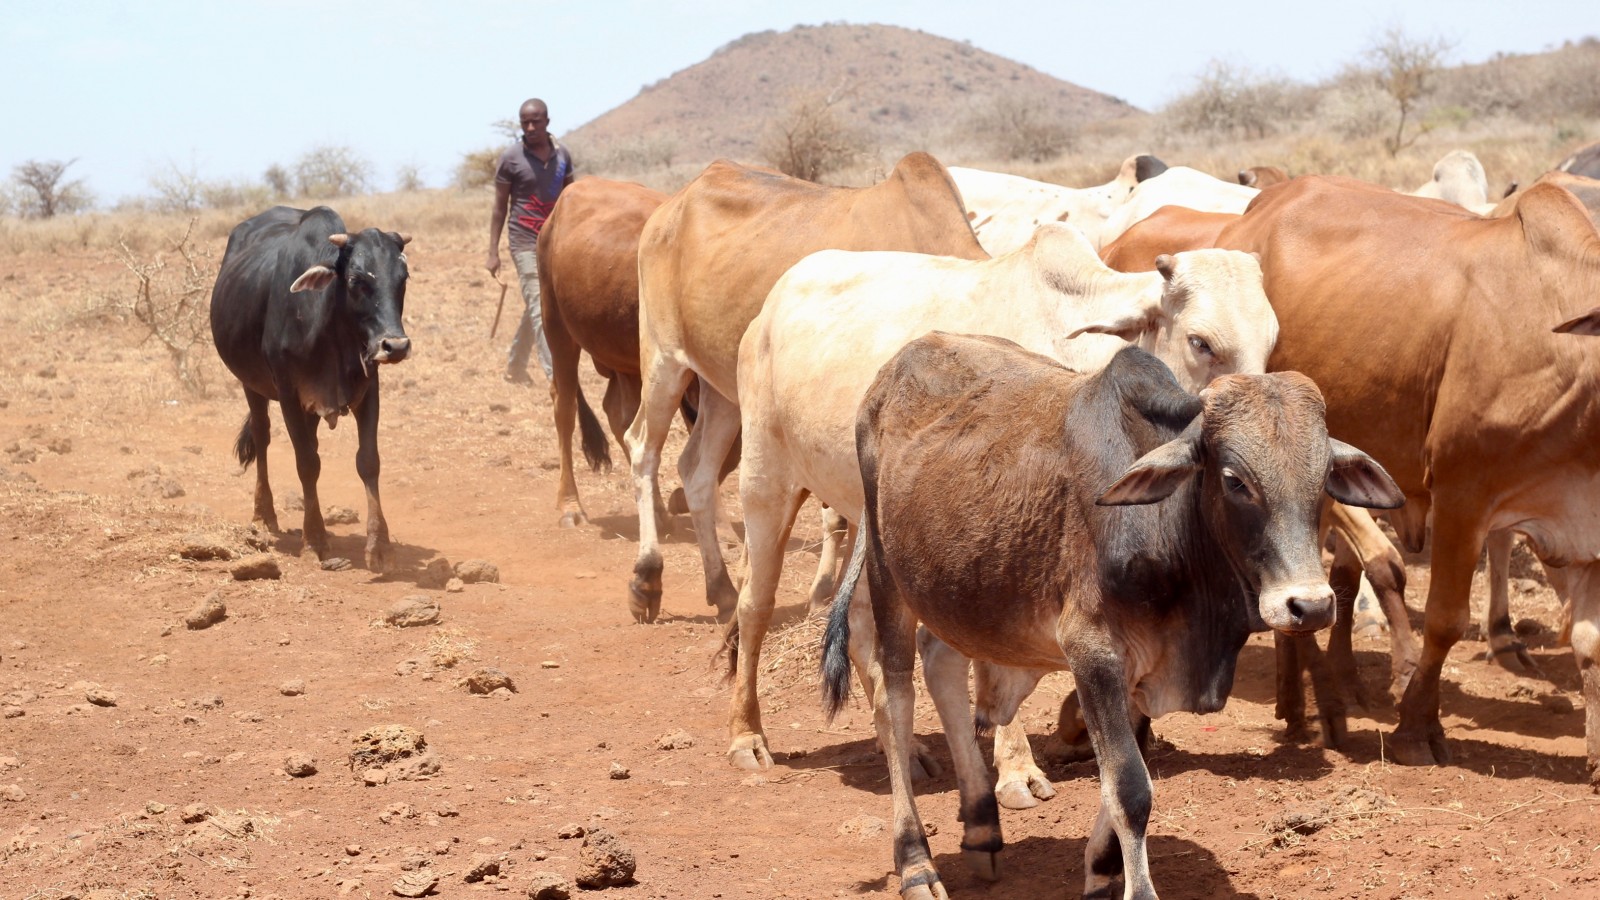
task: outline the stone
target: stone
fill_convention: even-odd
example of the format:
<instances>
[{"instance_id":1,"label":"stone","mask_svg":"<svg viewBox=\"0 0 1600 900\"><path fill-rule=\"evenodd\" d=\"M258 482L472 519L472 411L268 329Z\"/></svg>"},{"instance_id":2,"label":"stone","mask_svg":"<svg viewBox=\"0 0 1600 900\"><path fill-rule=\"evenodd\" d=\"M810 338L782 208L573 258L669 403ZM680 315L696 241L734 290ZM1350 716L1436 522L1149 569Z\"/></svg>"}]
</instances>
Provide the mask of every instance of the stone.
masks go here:
<instances>
[{"instance_id":1,"label":"stone","mask_svg":"<svg viewBox=\"0 0 1600 900\"><path fill-rule=\"evenodd\" d=\"M211 813L208 807L202 803L193 803L184 807L181 812L181 818L184 823L194 824L203 821L210 816Z\"/></svg>"},{"instance_id":2,"label":"stone","mask_svg":"<svg viewBox=\"0 0 1600 900\"><path fill-rule=\"evenodd\" d=\"M584 838L579 857L579 867L575 881L580 888L599 889L633 883L636 868L636 861L633 851L607 829L592 829Z\"/></svg>"},{"instance_id":3,"label":"stone","mask_svg":"<svg viewBox=\"0 0 1600 900\"><path fill-rule=\"evenodd\" d=\"M296 751L289 753L284 762L283 768L286 773L294 777L307 777L316 773L317 767L315 758L308 754Z\"/></svg>"},{"instance_id":4,"label":"stone","mask_svg":"<svg viewBox=\"0 0 1600 900\"><path fill-rule=\"evenodd\" d=\"M548 871L534 872L528 886L526 896L531 900L571 900L571 889L565 878L557 873Z\"/></svg>"},{"instance_id":5,"label":"stone","mask_svg":"<svg viewBox=\"0 0 1600 900\"><path fill-rule=\"evenodd\" d=\"M515 692L515 684L509 675L501 670L493 667L482 667L475 670L464 679L465 684L470 692L474 694L487 694L502 688Z\"/></svg>"},{"instance_id":6,"label":"stone","mask_svg":"<svg viewBox=\"0 0 1600 900\"><path fill-rule=\"evenodd\" d=\"M624 766L619 762L613 761L610 766L609 771L609 778L613 780L625 780L631 778L631 773L628 767Z\"/></svg>"},{"instance_id":7,"label":"stone","mask_svg":"<svg viewBox=\"0 0 1600 900\"><path fill-rule=\"evenodd\" d=\"M25 801L28 798L26 793L18 784L10 784L8 785L0 786L0 799L7 802L18 803Z\"/></svg>"},{"instance_id":8,"label":"stone","mask_svg":"<svg viewBox=\"0 0 1600 900\"><path fill-rule=\"evenodd\" d=\"M362 773L375 768L383 769L389 781L414 780L431 776L440 772L440 764L436 755L428 746L424 734L406 726L396 724L368 729L356 737L348 758L353 773Z\"/></svg>"},{"instance_id":9,"label":"stone","mask_svg":"<svg viewBox=\"0 0 1600 900\"><path fill-rule=\"evenodd\" d=\"M352 844L345 847L345 853L349 856L355 857L361 855L363 849L358 845Z\"/></svg>"},{"instance_id":10,"label":"stone","mask_svg":"<svg viewBox=\"0 0 1600 900\"><path fill-rule=\"evenodd\" d=\"M332 525L341 525L356 524L360 522L360 518L356 510L345 506L330 505L324 509L323 516L325 524Z\"/></svg>"},{"instance_id":11,"label":"stone","mask_svg":"<svg viewBox=\"0 0 1600 900\"><path fill-rule=\"evenodd\" d=\"M500 579L497 565L479 558L458 563L454 567L454 574L465 583L498 583Z\"/></svg>"},{"instance_id":12,"label":"stone","mask_svg":"<svg viewBox=\"0 0 1600 900\"><path fill-rule=\"evenodd\" d=\"M354 568L354 563L347 558L341 557L330 557L319 562L320 568L324 571L346 571Z\"/></svg>"},{"instance_id":13,"label":"stone","mask_svg":"<svg viewBox=\"0 0 1600 900\"><path fill-rule=\"evenodd\" d=\"M214 535L196 532L188 534L181 539L177 552L181 558L194 561L211 561L215 560L230 561L237 556L224 540Z\"/></svg>"},{"instance_id":14,"label":"stone","mask_svg":"<svg viewBox=\"0 0 1600 900\"><path fill-rule=\"evenodd\" d=\"M396 821L417 817L417 813L414 807L406 803L398 802L390 805L377 817L382 824L390 824Z\"/></svg>"},{"instance_id":15,"label":"stone","mask_svg":"<svg viewBox=\"0 0 1600 900\"><path fill-rule=\"evenodd\" d=\"M226 606L219 592L212 592L203 600L201 604L186 614L184 621L187 629L192 630L201 630L209 627L225 619L227 614Z\"/></svg>"},{"instance_id":16,"label":"stone","mask_svg":"<svg viewBox=\"0 0 1600 900\"><path fill-rule=\"evenodd\" d=\"M368 786L376 786L388 783L389 777L387 771L380 767L374 767L364 771L361 776L364 784Z\"/></svg>"},{"instance_id":17,"label":"stone","mask_svg":"<svg viewBox=\"0 0 1600 900\"><path fill-rule=\"evenodd\" d=\"M117 704L117 696L113 692L99 688L94 688L85 692L85 699L90 703L96 706L105 707L115 707Z\"/></svg>"},{"instance_id":18,"label":"stone","mask_svg":"<svg viewBox=\"0 0 1600 900\"><path fill-rule=\"evenodd\" d=\"M464 591L465 582L458 578L452 577L445 583L444 590L449 593L460 593Z\"/></svg>"},{"instance_id":19,"label":"stone","mask_svg":"<svg viewBox=\"0 0 1600 900\"><path fill-rule=\"evenodd\" d=\"M426 595L419 594L405 597L395 603L385 614L385 622L396 627L415 627L439 623L440 618L440 607L434 599Z\"/></svg>"},{"instance_id":20,"label":"stone","mask_svg":"<svg viewBox=\"0 0 1600 900\"><path fill-rule=\"evenodd\" d=\"M280 685L279 690L280 694L287 696L299 696L304 694L306 690L306 683L301 679L295 678L284 682Z\"/></svg>"},{"instance_id":21,"label":"stone","mask_svg":"<svg viewBox=\"0 0 1600 900\"><path fill-rule=\"evenodd\" d=\"M224 700L218 695L213 694L197 698L193 701L193 705L197 708L204 710L214 710L219 709L224 706Z\"/></svg>"},{"instance_id":22,"label":"stone","mask_svg":"<svg viewBox=\"0 0 1600 900\"><path fill-rule=\"evenodd\" d=\"M662 735L656 739L656 748L662 750L670 750L685 749L693 747L695 742L693 736L681 729L670 733Z\"/></svg>"},{"instance_id":23,"label":"stone","mask_svg":"<svg viewBox=\"0 0 1600 900\"><path fill-rule=\"evenodd\" d=\"M472 856L464 876L464 880L469 883L481 881L488 876L498 876L505 856L487 853L479 853Z\"/></svg>"},{"instance_id":24,"label":"stone","mask_svg":"<svg viewBox=\"0 0 1600 900\"><path fill-rule=\"evenodd\" d=\"M282 572L276 557L269 553L257 553L244 558L235 563L229 570L236 581L275 579L281 578Z\"/></svg>"},{"instance_id":25,"label":"stone","mask_svg":"<svg viewBox=\"0 0 1600 900\"><path fill-rule=\"evenodd\" d=\"M454 577L452 565L445 557L436 557L427 563L417 581L419 587L427 589L442 589Z\"/></svg>"},{"instance_id":26,"label":"stone","mask_svg":"<svg viewBox=\"0 0 1600 900\"><path fill-rule=\"evenodd\" d=\"M145 806L146 812L152 815L160 815L165 813L168 807L163 803L156 801L148 801Z\"/></svg>"},{"instance_id":27,"label":"stone","mask_svg":"<svg viewBox=\"0 0 1600 900\"><path fill-rule=\"evenodd\" d=\"M19 718L25 715L26 711L22 707L7 705L0 709L0 717L7 719Z\"/></svg>"},{"instance_id":28,"label":"stone","mask_svg":"<svg viewBox=\"0 0 1600 900\"><path fill-rule=\"evenodd\" d=\"M569 823L557 829L557 836L562 839L582 838L586 833L586 829L581 824L573 823Z\"/></svg>"},{"instance_id":29,"label":"stone","mask_svg":"<svg viewBox=\"0 0 1600 900\"><path fill-rule=\"evenodd\" d=\"M392 892L397 896L410 898L423 897L431 892L438 886L439 876L431 871L423 870L408 873L402 876L391 885Z\"/></svg>"}]
</instances>

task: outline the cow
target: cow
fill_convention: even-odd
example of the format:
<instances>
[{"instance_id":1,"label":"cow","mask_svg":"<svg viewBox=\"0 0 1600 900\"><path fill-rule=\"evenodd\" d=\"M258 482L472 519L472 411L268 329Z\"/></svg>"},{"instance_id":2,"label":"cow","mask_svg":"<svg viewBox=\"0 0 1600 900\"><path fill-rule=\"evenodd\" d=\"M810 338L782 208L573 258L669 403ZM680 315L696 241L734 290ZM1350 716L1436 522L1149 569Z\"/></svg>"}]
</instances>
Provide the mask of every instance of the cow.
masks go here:
<instances>
[{"instance_id":1,"label":"cow","mask_svg":"<svg viewBox=\"0 0 1600 900\"><path fill-rule=\"evenodd\" d=\"M235 445L241 467L256 464L254 519L276 532L278 524L269 483L266 451L270 440L269 401L277 400L293 448L304 500L303 549L328 562L329 544L316 489L320 470L317 433L319 418L333 429L342 415L353 414L359 434L356 466L368 499L365 563L370 571L385 572L392 563L391 540L379 499L379 365L402 362L412 349L402 321L408 271L404 250L410 236L371 228L351 234L335 211L323 206L307 211L278 206L243 221L231 231L211 296L210 318L214 343L224 364L241 381L249 411Z\"/></svg>"},{"instance_id":2,"label":"cow","mask_svg":"<svg viewBox=\"0 0 1600 900\"><path fill-rule=\"evenodd\" d=\"M580 350L586 350L608 384L602 405L619 443L640 402L637 247L646 220L666 199L666 195L638 184L591 177L582 179L562 191L542 231L538 245L540 291L545 332L553 363L552 394L561 470L556 503L563 528L587 523L573 472L572 434L575 417L580 427L583 452L592 469L610 468L610 458L604 431L583 396L578 382Z\"/></svg>"},{"instance_id":3,"label":"cow","mask_svg":"<svg viewBox=\"0 0 1600 900\"><path fill-rule=\"evenodd\" d=\"M1097 235L1106 220L1141 180L1152 177L1165 170L1165 164L1153 157L1141 154L1125 159L1116 177L1106 184L1085 188L1069 188L1012 175L962 167L949 167L949 172L961 195L979 242L992 257L1011 252L1028 243L1038 226L1052 222L1066 222L1097 242Z\"/></svg>"},{"instance_id":4,"label":"cow","mask_svg":"<svg viewBox=\"0 0 1600 900\"><path fill-rule=\"evenodd\" d=\"M1100 257L1110 268L1123 272L1153 272L1157 257L1188 250L1211 248L1223 227L1239 217L1236 213L1199 211L1183 206L1170 205L1162 207L1101 248Z\"/></svg>"},{"instance_id":5,"label":"cow","mask_svg":"<svg viewBox=\"0 0 1600 900\"><path fill-rule=\"evenodd\" d=\"M672 413L689 382L697 375L701 384L699 418L678 464L703 561L707 601L723 619L732 615L738 599L716 540L718 474L739 432L737 365L739 341L779 277L796 261L820 249L899 250L974 259L988 258L971 230L960 196L943 165L926 153L914 152L901 159L884 181L867 188L830 187L722 160L716 161L653 213L642 231L639 254L641 406L626 436L639 519L640 546L629 588L629 609L637 622L653 622L660 610L663 568L657 521L659 459ZM837 535L843 528L837 521L825 519L825 535Z\"/></svg>"},{"instance_id":6,"label":"cow","mask_svg":"<svg viewBox=\"0 0 1600 900\"><path fill-rule=\"evenodd\" d=\"M1409 499L1404 513L1389 515L1404 545L1419 551L1430 514L1433 528L1423 647L1419 664L1399 703L1399 724L1385 744L1390 759L1408 765L1447 763L1451 755L1439 717L1440 682L1445 656L1467 627L1472 573L1488 533L1505 528L1523 533L1542 562L1563 568L1572 608L1572 643L1588 708L1587 755L1592 778L1600 779L1600 556L1600 463L1591 440L1600 418L1593 396L1600 360L1586 343L1550 329L1578 321L1600 295L1600 235L1572 194L1551 184L1536 184L1522 194L1512 215L1492 219L1347 179L1306 175L1264 194L1239 221L1222 230L1218 246L1261 253L1267 290L1282 327L1271 368L1300 370L1318 382L1328 399L1329 432L1362 445L1388 468Z\"/></svg>"},{"instance_id":7,"label":"cow","mask_svg":"<svg viewBox=\"0 0 1600 900\"><path fill-rule=\"evenodd\" d=\"M1287 181L1291 178L1283 168L1274 166L1254 166L1237 171L1237 177L1238 183L1244 186L1262 189Z\"/></svg>"},{"instance_id":8,"label":"cow","mask_svg":"<svg viewBox=\"0 0 1600 900\"><path fill-rule=\"evenodd\" d=\"M969 261L910 253L823 251L807 257L781 277L741 341L738 363L744 448L740 479L747 573L739 597L731 662L735 684L730 713L730 762L744 768L763 769L773 764L761 724L757 684L760 648L773 612L791 521L808 492L852 522L860 518L863 493L851 448L855 413L877 369L908 341L933 328L1005 336L1081 370L1100 369L1127 338L1155 352L1195 391L1221 373L1264 371L1277 329L1254 258L1211 250L1158 259L1159 274L1121 275L1106 269L1082 234L1060 223L1041 226L1025 248L992 260ZM996 740L1002 796L1010 807L1023 807L1050 793L1049 782L1033 762L1021 725ZM857 659L870 655L869 630L858 629Z\"/></svg>"},{"instance_id":9,"label":"cow","mask_svg":"<svg viewBox=\"0 0 1600 900\"><path fill-rule=\"evenodd\" d=\"M1534 183L1553 184L1566 190L1573 194L1585 208L1592 221L1600 222L1600 179L1570 174L1559 170L1554 170L1543 175ZM1510 215L1515 209L1522 192L1513 192L1497 204L1488 215L1497 217Z\"/></svg>"},{"instance_id":10,"label":"cow","mask_svg":"<svg viewBox=\"0 0 1600 900\"><path fill-rule=\"evenodd\" d=\"M1457 149L1449 152L1436 163L1429 181L1409 193L1413 196L1440 199L1480 214L1487 214L1495 205L1488 202L1488 187L1485 173L1481 163L1475 155L1469 151Z\"/></svg>"},{"instance_id":11,"label":"cow","mask_svg":"<svg viewBox=\"0 0 1600 900\"><path fill-rule=\"evenodd\" d=\"M1600 179L1600 141L1580 148L1556 166L1556 170L1572 175L1596 179Z\"/></svg>"},{"instance_id":12,"label":"cow","mask_svg":"<svg viewBox=\"0 0 1600 900\"><path fill-rule=\"evenodd\" d=\"M923 670L957 770L963 854L979 878L995 879L1003 842L995 799L974 731L1013 721L1021 701L1046 672L1069 669L1077 685L1100 769L1101 807L1085 848L1085 896L1108 897L1119 873L1128 897L1154 897L1144 844L1153 788L1141 753L1151 719L1175 711L1214 712L1229 698L1238 653L1253 630L1305 633L1327 626L1335 614L1334 594L1323 575L1316 525L1324 493L1346 504L1393 507L1403 500L1395 485L1371 457L1328 436L1317 386L1298 373L1221 376L1196 397L1181 389L1166 366L1137 348L1123 349L1096 375L1077 373L1001 338L934 333L909 343L882 367L862 402L854 434L866 507L823 641L824 707L835 714L848 694L851 593L864 569L877 636L874 721L890 761L895 864L904 898L944 898L908 781L917 623L934 639L921 640ZM990 681L974 714L966 695L970 659L992 664L979 672Z\"/></svg>"},{"instance_id":13,"label":"cow","mask_svg":"<svg viewBox=\"0 0 1600 900\"><path fill-rule=\"evenodd\" d=\"M1190 168L1180 166L1170 168L1155 177L1139 183L1103 226L1097 248L1102 248L1121 235L1135 224L1165 206L1174 205L1204 212L1240 214L1259 191L1255 188L1227 182Z\"/></svg>"}]
</instances>

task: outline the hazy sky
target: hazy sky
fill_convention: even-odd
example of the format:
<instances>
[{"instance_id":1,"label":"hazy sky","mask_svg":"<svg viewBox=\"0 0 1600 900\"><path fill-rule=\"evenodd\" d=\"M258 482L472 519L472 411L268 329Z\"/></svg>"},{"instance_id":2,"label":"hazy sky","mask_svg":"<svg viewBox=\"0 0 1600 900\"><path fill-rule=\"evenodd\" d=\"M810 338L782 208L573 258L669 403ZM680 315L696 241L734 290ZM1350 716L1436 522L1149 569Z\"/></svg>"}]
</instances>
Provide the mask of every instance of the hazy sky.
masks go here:
<instances>
[{"instance_id":1,"label":"hazy sky","mask_svg":"<svg viewBox=\"0 0 1600 900\"><path fill-rule=\"evenodd\" d=\"M509 117L530 94L548 100L556 134L575 128L748 32L838 21L897 24L956 39L1152 110L1187 88L1208 60L1216 58L1309 81L1334 73L1392 24L1417 37L1441 36L1455 43L1452 62L1482 61L1497 52L1533 52L1600 31L1598 0L1357 0L1312 4L1226 0L1205 2L950 0L595 0L428 3L400 0L377 3L144 0L136 3L0 0L0 178L25 159L80 159L72 170L105 202L148 191L149 176L174 163L210 178L257 178L272 163L287 164L316 144L347 144L374 163L376 181L386 189L403 163L419 164L428 185L444 185L462 153L499 142L489 123Z\"/></svg>"}]
</instances>

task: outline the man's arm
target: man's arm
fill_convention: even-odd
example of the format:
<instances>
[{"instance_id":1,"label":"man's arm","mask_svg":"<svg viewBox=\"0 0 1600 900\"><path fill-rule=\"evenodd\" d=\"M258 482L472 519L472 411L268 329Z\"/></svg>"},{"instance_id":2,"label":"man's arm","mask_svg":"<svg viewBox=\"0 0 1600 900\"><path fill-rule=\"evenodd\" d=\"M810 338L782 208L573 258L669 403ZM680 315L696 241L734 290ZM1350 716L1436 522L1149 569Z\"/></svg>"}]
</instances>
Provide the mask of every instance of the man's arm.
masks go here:
<instances>
[{"instance_id":1,"label":"man's arm","mask_svg":"<svg viewBox=\"0 0 1600 900\"><path fill-rule=\"evenodd\" d=\"M500 262L499 248L501 237L508 215L511 185L497 180L495 184L495 197L490 219L490 241L486 261L486 268L492 276L498 277Z\"/></svg>"}]
</instances>

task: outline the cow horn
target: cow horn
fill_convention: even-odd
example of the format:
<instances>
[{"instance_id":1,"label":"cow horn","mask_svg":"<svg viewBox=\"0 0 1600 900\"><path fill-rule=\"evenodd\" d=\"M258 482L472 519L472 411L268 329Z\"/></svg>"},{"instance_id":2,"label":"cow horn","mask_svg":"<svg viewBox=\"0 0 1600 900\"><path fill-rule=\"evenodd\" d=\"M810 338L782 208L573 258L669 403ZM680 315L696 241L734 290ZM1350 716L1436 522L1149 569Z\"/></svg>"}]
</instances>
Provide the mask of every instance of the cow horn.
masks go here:
<instances>
[{"instance_id":1,"label":"cow horn","mask_svg":"<svg viewBox=\"0 0 1600 900\"><path fill-rule=\"evenodd\" d=\"M1157 270L1165 280L1170 282L1173 278L1175 274L1177 261L1171 255L1165 254L1161 254L1156 257L1155 264Z\"/></svg>"},{"instance_id":2,"label":"cow horn","mask_svg":"<svg viewBox=\"0 0 1600 900\"><path fill-rule=\"evenodd\" d=\"M342 248L348 245L350 238L348 234L344 233L337 233L329 236L329 241L337 246Z\"/></svg>"},{"instance_id":3,"label":"cow horn","mask_svg":"<svg viewBox=\"0 0 1600 900\"><path fill-rule=\"evenodd\" d=\"M396 233L402 247L407 245L412 241L412 236L407 233Z\"/></svg>"}]
</instances>

